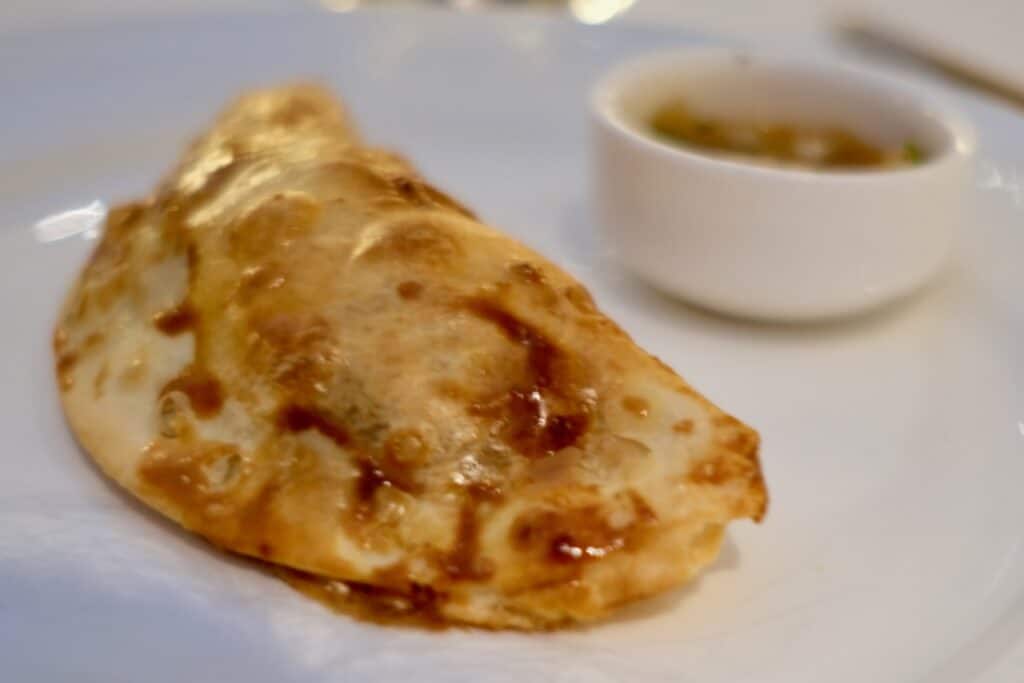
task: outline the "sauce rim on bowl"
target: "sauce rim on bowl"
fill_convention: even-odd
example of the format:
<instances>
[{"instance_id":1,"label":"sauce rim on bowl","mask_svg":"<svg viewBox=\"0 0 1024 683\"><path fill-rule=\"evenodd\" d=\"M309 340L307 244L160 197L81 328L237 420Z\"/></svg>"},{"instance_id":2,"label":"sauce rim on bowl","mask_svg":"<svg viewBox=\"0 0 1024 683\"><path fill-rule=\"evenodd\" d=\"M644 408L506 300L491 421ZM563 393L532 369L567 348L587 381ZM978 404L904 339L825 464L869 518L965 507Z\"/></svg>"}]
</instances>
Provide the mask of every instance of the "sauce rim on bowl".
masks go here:
<instances>
[{"instance_id":1,"label":"sauce rim on bowl","mask_svg":"<svg viewBox=\"0 0 1024 683\"><path fill-rule=\"evenodd\" d=\"M660 141L711 156L730 158L734 160L785 168L802 168L826 173L840 171L884 171L925 162L928 156L913 138L908 138L898 145L886 147L874 144L848 128L831 125L801 125L783 121L766 121L753 115L747 118L703 116L693 110L686 101L679 99L667 103L655 111L648 124L649 131Z\"/></svg>"},{"instance_id":2,"label":"sauce rim on bowl","mask_svg":"<svg viewBox=\"0 0 1024 683\"><path fill-rule=\"evenodd\" d=\"M974 152L976 137L969 123L938 100L910 95L906 86L896 79L850 64L753 53L726 47L701 47L662 52L629 60L608 72L591 92L591 109L600 125L610 125L658 153L683 156L738 172L796 175L822 182L872 179L918 173ZM910 140L921 150L921 162L884 168L833 167L824 170L800 165L763 163L733 154L715 154L662 139L650 126L656 110L680 101L695 107L700 114L740 120L754 108L756 121L778 121L815 127L842 127L880 146L889 147ZM680 79L679 75L695 72L700 78ZM708 112L709 90L712 102ZM872 126L882 130L866 130Z\"/></svg>"}]
</instances>

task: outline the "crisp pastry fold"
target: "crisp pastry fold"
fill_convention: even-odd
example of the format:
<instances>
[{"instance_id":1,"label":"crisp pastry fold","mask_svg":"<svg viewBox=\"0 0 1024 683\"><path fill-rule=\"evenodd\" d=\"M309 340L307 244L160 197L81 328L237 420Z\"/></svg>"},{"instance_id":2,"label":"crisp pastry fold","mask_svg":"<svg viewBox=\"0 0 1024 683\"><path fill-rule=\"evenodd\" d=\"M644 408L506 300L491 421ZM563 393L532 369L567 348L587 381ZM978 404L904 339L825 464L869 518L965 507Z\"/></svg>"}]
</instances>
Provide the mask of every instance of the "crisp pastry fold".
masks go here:
<instances>
[{"instance_id":1,"label":"crisp pastry fold","mask_svg":"<svg viewBox=\"0 0 1024 683\"><path fill-rule=\"evenodd\" d=\"M389 592L443 620L494 627L542 628L601 616L614 607L682 583L716 557L725 524L736 518L761 519L766 505L756 432L715 407L600 312L584 287L547 259L477 220L466 208L425 182L401 156L367 146L329 94L314 86L291 86L247 94L228 109L149 198L111 211L101 240L67 298L53 340L65 414L80 442L105 473L151 507L218 546L302 572Z\"/></svg>"}]
</instances>

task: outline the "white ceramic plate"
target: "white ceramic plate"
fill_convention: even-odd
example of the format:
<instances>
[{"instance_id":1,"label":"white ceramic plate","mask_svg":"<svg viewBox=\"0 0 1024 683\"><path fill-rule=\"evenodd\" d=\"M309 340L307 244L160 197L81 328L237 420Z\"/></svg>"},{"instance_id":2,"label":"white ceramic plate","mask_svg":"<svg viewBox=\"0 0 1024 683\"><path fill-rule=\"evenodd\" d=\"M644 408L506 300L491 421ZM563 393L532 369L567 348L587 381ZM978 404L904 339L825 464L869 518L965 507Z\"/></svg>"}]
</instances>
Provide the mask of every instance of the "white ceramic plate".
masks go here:
<instances>
[{"instance_id":1,"label":"white ceramic plate","mask_svg":"<svg viewBox=\"0 0 1024 683\"><path fill-rule=\"evenodd\" d=\"M604 68L634 53L687 42L675 34L614 28L595 29L524 16L453 16L433 14L302 14L196 17L5 37L0 43L0 323L3 335L0 379L0 679L11 681L514 681L887 682L984 680L1024 636L1024 362L1024 274L1018 265L1024 250L1024 119L972 100L960 102L980 129L982 158L976 216L963 234L954 266L926 292L898 308L830 327L771 327L711 317L659 296L620 272L591 231L585 180L585 89ZM537 635L381 628L331 614L278 581L181 533L108 485L76 447L61 420L52 374L49 336L58 301L91 245L82 235L42 244L31 227L39 218L62 209L144 193L224 101L246 86L297 76L324 78L345 96L370 137L405 150L438 183L478 209L486 218L563 263L591 287L600 304L646 346L728 409L761 429L772 506L764 526L734 525L720 561L696 584L592 629Z\"/></svg>"}]
</instances>

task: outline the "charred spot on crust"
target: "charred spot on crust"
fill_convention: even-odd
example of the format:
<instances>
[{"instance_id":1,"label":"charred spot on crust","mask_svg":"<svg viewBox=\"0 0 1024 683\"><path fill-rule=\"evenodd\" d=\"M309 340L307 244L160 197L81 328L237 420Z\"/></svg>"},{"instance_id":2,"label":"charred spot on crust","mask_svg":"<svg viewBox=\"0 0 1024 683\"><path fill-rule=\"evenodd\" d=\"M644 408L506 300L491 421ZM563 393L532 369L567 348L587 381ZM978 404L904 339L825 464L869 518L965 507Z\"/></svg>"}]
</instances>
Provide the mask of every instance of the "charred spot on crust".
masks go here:
<instances>
[{"instance_id":1,"label":"charred spot on crust","mask_svg":"<svg viewBox=\"0 0 1024 683\"><path fill-rule=\"evenodd\" d=\"M251 367L267 374L280 387L284 388L292 395L305 396L314 395L318 384L329 380L336 371L338 352L337 343L329 323L317 314L288 312L271 313L262 317L250 316L248 327L251 331L247 360Z\"/></svg>"},{"instance_id":2,"label":"charred spot on crust","mask_svg":"<svg viewBox=\"0 0 1024 683\"><path fill-rule=\"evenodd\" d=\"M347 447L351 441L348 431L341 425L332 420L330 416L317 409L294 404L289 404L279 411L277 421L278 426L290 432L300 432L312 429L317 431L340 447Z\"/></svg>"},{"instance_id":3,"label":"charred spot on crust","mask_svg":"<svg viewBox=\"0 0 1024 683\"><path fill-rule=\"evenodd\" d=\"M480 298L468 300L466 307L475 315L496 325L509 340L522 346L527 352L529 365L534 385L541 388L548 388L552 383L555 363L561 352L545 335L528 323L502 308L494 302Z\"/></svg>"},{"instance_id":4,"label":"charred spot on crust","mask_svg":"<svg viewBox=\"0 0 1024 683\"><path fill-rule=\"evenodd\" d=\"M410 300L418 298L424 289L422 283L415 281L404 281L397 286L396 291L401 298L405 300Z\"/></svg>"},{"instance_id":5,"label":"charred spot on crust","mask_svg":"<svg viewBox=\"0 0 1024 683\"><path fill-rule=\"evenodd\" d=\"M428 208L433 207L452 210L468 218L474 218L473 214L464 206L451 197L418 178L412 175L399 175L391 179L392 186L400 198L416 206Z\"/></svg>"},{"instance_id":6,"label":"charred spot on crust","mask_svg":"<svg viewBox=\"0 0 1024 683\"><path fill-rule=\"evenodd\" d=\"M52 339L52 345L56 358L55 371L61 390L69 390L73 385L73 372L82 355L100 344L104 339L104 334L97 332L89 333L76 349L68 349L69 339L67 333L62 328L58 328L55 332Z\"/></svg>"},{"instance_id":7,"label":"charred spot on crust","mask_svg":"<svg viewBox=\"0 0 1024 683\"><path fill-rule=\"evenodd\" d=\"M197 313L190 303L186 300L171 308L154 315L152 321L155 327L164 334L171 336L175 336L185 331L193 328L196 322Z\"/></svg>"},{"instance_id":8,"label":"charred spot on crust","mask_svg":"<svg viewBox=\"0 0 1024 683\"><path fill-rule=\"evenodd\" d=\"M417 189L418 183L406 176L400 176L393 179L392 184L399 195L408 200L415 201L419 200Z\"/></svg>"},{"instance_id":9,"label":"charred spot on crust","mask_svg":"<svg viewBox=\"0 0 1024 683\"><path fill-rule=\"evenodd\" d=\"M494 573L493 563L487 559L480 557L480 538L479 509L485 502L500 499L501 492L486 484L471 484L465 488L465 492L459 515L455 544L451 550L443 559L443 568L449 578L456 581L476 581L489 579Z\"/></svg>"},{"instance_id":10,"label":"charred spot on crust","mask_svg":"<svg viewBox=\"0 0 1024 683\"><path fill-rule=\"evenodd\" d=\"M382 470L369 461L364 459L357 460L358 475L356 487L356 495L357 499L360 503L365 505L372 502L378 489L382 487L388 487L392 485Z\"/></svg>"},{"instance_id":11,"label":"charred spot on crust","mask_svg":"<svg viewBox=\"0 0 1024 683\"><path fill-rule=\"evenodd\" d=\"M507 440L521 452L528 455L542 455L556 452L572 445L586 432L589 424L589 416L585 413L561 414L549 414L542 393L536 389L527 393L515 390L509 392L504 403L503 408L507 420L504 432Z\"/></svg>"},{"instance_id":12,"label":"charred spot on crust","mask_svg":"<svg viewBox=\"0 0 1024 683\"><path fill-rule=\"evenodd\" d=\"M291 432L316 431L333 442L339 447L361 451L354 461L356 472L353 487L353 493L358 505L357 516L364 517L372 514L375 497L381 488L393 488L409 493L419 492L419 486L414 477L413 471L405 466L392 450L390 441L385 442L385 447L376 449L361 448L351 433L330 414L317 408L293 404L288 404L279 410L276 422L281 429Z\"/></svg>"},{"instance_id":13,"label":"charred spot on crust","mask_svg":"<svg viewBox=\"0 0 1024 683\"><path fill-rule=\"evenodd\" d=\"M176 377L167 383L160 392L161 397L176 391L183 393L188 399L192 409L196 416L202 418L208 418L216 416L220 412L224 400L220 383L210 372L200 366L193 364L188 366Z\"/></svg>"},{"instance_id":14,"label":"charred spot on crust","mask_svg":"<svg viewBox=\"0 0 1024 683\"><path fill-rule=\"evenodd\" d=\"M625 497L631 510L631 521L621 526L613 526L606 517L607 511L593 505L569 510L538 510L521 515L511 527L509 541L518 551L542 557L555 564L570 564L601 559L634 543L639 532L656 521L656 517L648 504L635 491L629 491Z\"/></svg>"},{"instance_id":15,"label":"charred spot on crust","mask_svg":"<svg viewBox=\"0 0 1024 683\"><path fill-rule=\"evenodd\" d=\"M71 375L78 360L78 355L74 352L59 353L56 364L56 372L61 390L69 390L73 385L73 379Z\"/></svg>"},{"instance_id":16,"label":"charred spot on crust","mask_svg":"<svg viewBox=\"0 0 1024 683\"><path fill-rule=\"evenodd\" d=\"M241 458L236 447L227 443L190 440L185 443L158 441L146 448L138 471L140 480L144 487L176 503L190 519L208 519L209 504L235 500L238 486L244 477Z\"/></svg>"},{"instance_id":17,"label":"charred spot on crust","mask_svg":"<svg viewBox=\"0 0 1024 683\"><path fill-rule=\"evenodd\" d=\"M526 380L493 399L475 404L470 408L473 414L497 420L502 423L501 434L505 441L526 457L540 457L574 445L586 432L590 423L589 407L575 395L576 389L563 367L566 363L565 354L538 329L487 299L474 298L466 302L467 309L477 316L494 324L512 342L526 351Z\"/></svg>"}]
</instances>

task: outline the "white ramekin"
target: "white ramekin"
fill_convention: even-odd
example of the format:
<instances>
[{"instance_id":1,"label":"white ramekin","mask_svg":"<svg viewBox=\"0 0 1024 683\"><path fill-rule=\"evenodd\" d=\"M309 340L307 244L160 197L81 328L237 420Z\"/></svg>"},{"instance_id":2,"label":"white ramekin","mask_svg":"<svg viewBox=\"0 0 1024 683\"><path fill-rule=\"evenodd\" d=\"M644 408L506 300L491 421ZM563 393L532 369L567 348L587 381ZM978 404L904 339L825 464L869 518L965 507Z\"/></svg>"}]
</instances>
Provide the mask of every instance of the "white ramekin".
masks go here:
<instances>
[{"instance_id":1,"label":"white ramekin","mask_svg":"<svg viewBox=\"0 0 1024 683\"><path fill-rule=\"evenodd\" d=\"M795 320L844 315L878 305L915 290L943 265L963 215L975 147L972 128L958 116L885 80L846 68L714 48L657 54L626 63L603 78L592 92L593 124L592 180L594 205L606 236L627 267L657 287L706 307L741 316ZM877 144L896 147L910 140L924 150L925 160L918 165L884 170L818 171L768 165L701 153L659 141L649 130L649 120L660 106L680 99L705 116L846 128Z\"/></svg>"}]
</instances>

